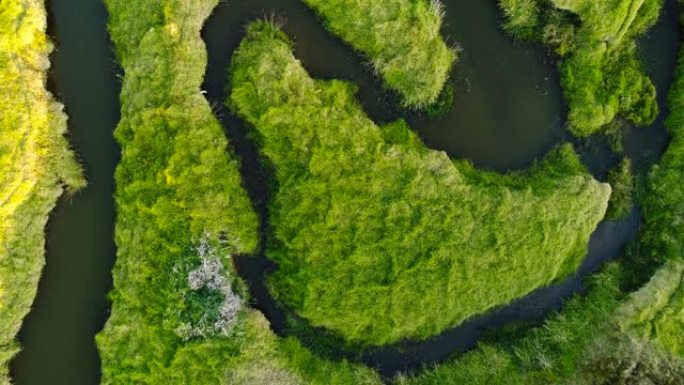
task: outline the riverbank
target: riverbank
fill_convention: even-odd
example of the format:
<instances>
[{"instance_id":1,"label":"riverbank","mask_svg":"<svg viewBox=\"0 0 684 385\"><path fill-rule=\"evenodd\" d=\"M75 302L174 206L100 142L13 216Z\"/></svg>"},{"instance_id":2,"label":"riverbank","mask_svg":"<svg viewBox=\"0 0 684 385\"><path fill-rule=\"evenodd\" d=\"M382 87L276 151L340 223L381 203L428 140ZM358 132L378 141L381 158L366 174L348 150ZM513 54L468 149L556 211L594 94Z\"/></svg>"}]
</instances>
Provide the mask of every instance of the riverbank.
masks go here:
<instances>
[{"instance_id":1,"label":"riverbank","mask_svg":"<svg viewBox=\"0 0 684 385\"><path fill-rule=\"evenodd\" d=\"M269 279L275 297L317 327L323 327L354 344L378 346L405 339L422 340L484 312L572 274L586 252L589 236L605 213L610 187L594 180L583 167L570 146L560 146L531 169L505 175L483 172L466 162L453 161L444 153L427 149L403 121L377 127L354 100L354 85L334 80L326 83L311 78L292 53L290 40L275 26L258 22L249 25L247 36L234 55L229 105L252 126L263 157L275 170L274 195L270 208L272 238L266 254L279 266ZM520 231L519 222L534 228L534 234ZM262 68L269 76L251 73L247 68Z\"/></svg>"},{"instance_id":2,"label":"riverbank","mask_svg":"<svg viewBox=\"0 0 684 385\"><path fill-rule=\"evenodd\" d=\"M62 106L47 89L47 73L50 66L48 57L53 47L46 34L47 13L41 0L23 0L0 3L0 93L3 97L0 103L0 190L0 326L0 384L9 384L8 363L20 349L15 337L34 300L44 264L45 224L58 199L65 191L72 195L85 186L86 182L65 137L67 119Z\"/></svg>"},{"instance_id":3,"label":"riverbank","mask_svg":"<svg viewBox=\"0 0 684 385\"><path fill-rule=\"evenodd\" d=\"M113 169L119 158L118 149L111 133L119 117L117 96L120 90L117 71L105 25L107 14L102 4L88 0L69 1L55 0L49 2L48 33L55 43L56 50L50 57L52 64L49 74L49 87L65 105L69 118L69 140L77 152L89 185L77 194L61 199L51 215L47 227L47 264L43 270L37 297L20 333L20 340L24 349L12 363L12 376L15 384L91 385L100 382L100 363L94 343L94 335L102 327L109 305L106 294L111 286L111 269L115 252L112 238L114 211L112 198L113 190Z\"/></svg>"}]
</instances>

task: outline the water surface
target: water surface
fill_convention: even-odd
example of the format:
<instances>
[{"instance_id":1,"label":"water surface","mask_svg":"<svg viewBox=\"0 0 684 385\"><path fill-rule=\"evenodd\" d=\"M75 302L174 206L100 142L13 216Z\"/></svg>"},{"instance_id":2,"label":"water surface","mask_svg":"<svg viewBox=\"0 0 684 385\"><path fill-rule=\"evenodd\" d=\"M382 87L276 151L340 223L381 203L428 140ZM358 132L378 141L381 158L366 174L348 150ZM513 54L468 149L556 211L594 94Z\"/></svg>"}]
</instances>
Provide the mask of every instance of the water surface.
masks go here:
<instances>
[{"instance_id":1,"label":"water surface","mask_svg":"<svg viewBox=\"0 0 684 385\"><path fill-rule=\"evenodd\" d=\"M113 235L114 214L113 195L114 190L113 173L119 158L119 150L112 135L113 130L119 119L119 83L115 77L116 67L106 29L107 15L103 4L97 0L53 0L48 3L49 17L49 32L54 38L56 49L51 58L50 89L65 106L69 119L69 138L84 168L89 185L74 197L61 199L48 224L47 233L47 264L40 282L37 298L19 336L24 351L14 360L11 370L16 385L92 385L100 383L100 363L93 338L103 325L109 304L105 297L111 285L111 271L115 254Z\"/></svg>"}]
</instances>

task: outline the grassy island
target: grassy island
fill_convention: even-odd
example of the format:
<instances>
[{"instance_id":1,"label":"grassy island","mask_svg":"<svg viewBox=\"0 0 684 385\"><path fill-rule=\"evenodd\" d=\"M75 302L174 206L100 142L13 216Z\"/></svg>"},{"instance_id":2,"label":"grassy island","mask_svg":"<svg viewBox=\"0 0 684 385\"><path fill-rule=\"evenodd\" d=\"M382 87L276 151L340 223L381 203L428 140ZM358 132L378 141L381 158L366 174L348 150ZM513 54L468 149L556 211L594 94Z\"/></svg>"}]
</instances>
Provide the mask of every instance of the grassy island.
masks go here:
<instances>
[{"instance_id":1,"label":"grassy island","mask_svg":"<svg viewBox=\"0 0 684 385\"><path fill-rule=\"evenodd\" d=\"M501 332L495 337L483 341L473 350L411 377L399 376L394 383L398 385L431 385L454 384L485 385L576 385L649 384L678 385L684 376L684 357L682 350L683 323L680 316L683 304L684 284L682 280L683 263L674 261L660 269L650 282L640 290L627 297L619 288L624 273L618 264L610 264L600 273L590 279L588 296L572 298L559 314L553 316L541 326L529 329L524 325Z\"/></svg>"},{"instance_id":2,"label":"grassy island","mask_svg":"<svg viewBox=\"0 0 684 385\"><path fill-rule=\"evenodd\" d=\"M380 385L378 377L370 370L343 362L333 363L315 357L294 340L276 338L262 314L250 309L245 286L234 271L230 255L253 252L258 244L257 218L242 187L237 161L228 149L223 130L200 89L207 58L200 34L202 24L217 4L217 0L165 0L160 2L119 0L107 0L107 5L111 16L110 29L125 75L121 97L122 119L115 134L122 147L122 160L116 172L116 200L118 212L115 236L119 251L114 273L113 305L111 317L96 340L103 362L103 385L165 385L174 384L197 385L217 384L232 385Z\"/></svg>"},{"instance_id":3,"label":"grassy island","mask_svg":"<svg viewBox=\"0 0 684 385\"><path fill-rule=\"evenodd\" d=\"M442 6L439 1L417 0L302 0L320 15L329 29L353 47L367 56L374 68L384 79L387 85L401 94L406 107L423 108L435 103L448 78L457 52L446 45L440 34L442 19Z\"/></svg>"},{"instance_id":4,"label":"grassy island","mask_svg":"<svg viewBox=\"0 0 684 385\"><path fill-rule=\"evenodd\" d=\"M404 339L422 339L570 274L575 270L586 251L589 236L605 213L611 188L588 175L570 146L564 144L527 171L503 175L477 170L466 161L453 161L444 153L427 149L402 120L380 128L366 116L354 97L354 86L340 81L319 81L311 79L294 55L288 38L271 24L260 22L251 25L233 60L231 106L255 128L255 137L262 147L263 155L275 170L277 187L270 207L273 238L267 254L279 265L270 282L275 296L317 326L323 326L355 343L380 345Z\"/></svg>"},{"instance_id":5,"label":"grassy island","mask_svg":"<svg viewBox=\"0 0 684 385\"><path fill-rule=\"evenodd\" d=\"M15 0L0 2L0 115L0 385L9 383L7 365L19 348L14 339L34 299L44 262L45 227L49 214L65 189L71 194L85 186L85 180L64 135L67 125L63 108L46 89L46 74L50 64L48 59L52 46L46 34L46 11L42 0Z\"/></svg>"},{"instance_id":6,"label":"grassy island","mask_svg":"<svg viewBox=\"0 0 684 385\"><path fill-rule=\"evenodd\" d=\"M553 48L560 57L559 66L563 90L569 106L569 126L574 135L585 136L605 130L618 116L638 125L646 125L652 123L658 112L654 85L646 75L638 58L635 39L644 33L657 21L663 0L609 0L605 1L585 0L499 0L506 18L505 28L518 38L537 40Z\"/></svg>"}]
</instances>

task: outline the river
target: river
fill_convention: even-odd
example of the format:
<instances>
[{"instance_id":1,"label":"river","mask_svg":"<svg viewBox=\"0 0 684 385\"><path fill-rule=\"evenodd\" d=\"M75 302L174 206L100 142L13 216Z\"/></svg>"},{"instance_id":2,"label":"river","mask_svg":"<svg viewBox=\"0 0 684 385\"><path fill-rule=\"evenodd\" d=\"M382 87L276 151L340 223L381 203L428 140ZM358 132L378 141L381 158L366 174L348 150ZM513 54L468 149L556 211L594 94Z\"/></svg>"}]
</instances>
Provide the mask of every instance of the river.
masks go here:
<instances>
[{"instance_id":1,"label":"river","mask_svg":"<svg viewBox=\"0 0 684 385\"><path fill-rule=\"evenodd\" d=\"M106 296L111 287L111 272L115 255L113 236L114 222L114 188L113 173L119 158L119 149L112 135L119 118L119 102L120 82L116 75L118 71L106 28L107 13L104 6L99 0L52 0L47 4L49 13L49 32L56 44L49 80L49 88L65 106L69 119L69 138L85 170L88 183L87 188L73 197L61 199L47 224L47 264L40 282L37 298L19 336L24 349L12 364L12 375L17 385L92 385L100 383L100 364L93 337L103 326L109 306Z\"/></svg>"}]
</instances>

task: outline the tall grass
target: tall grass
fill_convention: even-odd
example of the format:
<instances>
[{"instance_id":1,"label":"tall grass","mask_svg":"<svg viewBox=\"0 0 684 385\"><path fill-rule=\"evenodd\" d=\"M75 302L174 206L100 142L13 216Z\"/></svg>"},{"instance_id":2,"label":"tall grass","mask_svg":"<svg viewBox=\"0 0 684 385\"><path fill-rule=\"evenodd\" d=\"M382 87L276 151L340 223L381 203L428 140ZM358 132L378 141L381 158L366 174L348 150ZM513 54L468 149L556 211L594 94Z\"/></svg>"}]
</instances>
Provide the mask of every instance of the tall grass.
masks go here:
<instances>
[{"instance_id":1,"label":"tall grass","mask_svg":"<svg viewBox=\"0 0 684 385\"><path fill-rule=\"evenodd\" d=\"M633 277L633 281L639 284L652 275L659 266L668 260L684 258L684 49L680 49L678 64L669 93L669 114L666 123L670 136L670 141L666 150L659 162L652 169L648 175L639 197L639 202L644 219L644 224L639 243L631 250L629 264L630 272Z\"/></svg>"},{"instance_id":2,"label":"tall grass","mask_svg":"<svg viewBox=\"0 0 684 385\"><path fill-rule=\"evenodd\" d=\"M372 371L343 362L333 363L315 357L295 341L278 339L271 331L265 318L245 305L249 303L244 284L237 279L230 255L255 251L258 241L257 218L242 186L237 162L227 145L222 128L200 90L207 59L200 32L203 23L217 4L218 0L167 0L151 2L144 0L108 0L111 34L125 72L121 97L122 118L115 135L122 148L122 160L116 171L116 238L118 256L114 272L114 289L110 295L113 302L112 314L97 341L103 364L103 384L176 384L287 385L291 384L336 385L358 384L379 385L379 380Z\"/></svg>"},{"instance_id":3,"label":"tall grass","mask_svg":"<svg viewBox=\"0 0 684 385\"><path fill-rule=\"evenodd\" d=\"M610 123L620 116L637 125L646 125L652 123L658 112L654 85L644 72L643 67L637 56L635 39L644 33L657 21L663 0L613 0L599 1L577 0L500 0L500 5L506 17L505 28L518 38L538 40L552 48L560 57L559 66L563 90L569 106L569 128L577 137L610 130Z\"/></svg>"},{"instance_id":4,"label":"tall grass","mask_svg":"<svg viewBox=\"0 0 684 385\"><path fill-rule=\"evenodd\" d=\"M632 174L632 161L628 158L624 158L621 163L609 172L608 176L608 180L613 188L613 193L610 198L608 210L606 216L607 220L616 220L628 216L633 208L634 204L634 178Z\"/></svg>"},{"instance_id":5,"label":"tall grass","mask_svg":"<svg viewBox=\"0 0 684 385\"><path fill-rule=\"evenodd\" d=\"M684 360L684 259L679 258L667 262L652 278L644 287L630 295L629 299L618 309L616 318L621 330L628 331L646 340L653 340L672 353L681 356Z\"/></svg>"},{"instance_id":6,"label":"tall grass","mask_svg":"<svg viewBox=\"0 0 684 385\"><path fill-rule=\"evenodd\" d=\"M368 57L374 68L384 79L387 85L401 94L407 107L424 108L436 102L444 86L456 57L456 51L446 45L440 34L443 12L441 3L436 0L302 0L321 16L330 30Z\"/></svg>"},{"instance_id":7,"label":"tall grass","mask_svg":"<svg viewBox=\"0 0 684 385\"><path fill-rule=\"evenodd\" d=\"M585 297L575 297L566 304L562 312L550 318L543 326L521 332L515 329L507 333L502 333L480 343L474 350L431 368L427 368L419 374L411 377L400 376L396 381L398 385L432 385L455 384L482 385L548 385L573 384L572 379L576 378L576 372L585 359L586 351L600 334L606 331L606 325L623 297L619 290L620 270L615 264L607 266L604 271L591 278L589 295Z\"/></svg>"},{"instance_id":8,"label":"tall grass","mask_svg":"<svg viewBox=\"0 0 684 385\"><path fill-rule=\"evenodd\" d=\"M290 42L276 27L264 22L252 24L233 61L231 106L253 126L264 156L274 166L278 188L270 207L273 238L268 255L279 265L270 283L277 297L317 326L324 326L347 339L362 344L384 344L407 338L423 339L496 306L501 305L573 272L586 252L587 239L605 212L611 187L594 181L586 172L570 146L562 146L528 171L502 175L477 170L465 161L452 162L445 153L427 149L402 120L381 128L368 118L354 98L354 87L345 82L313 80L293 55Z\"/></svg>"},{"instance_id":9,"label":"tall grass","mask_svg":"<svg viewBox=\"0 0 684 385\"><path fill-rule=\"evenodd\" d=\"M481 385L582 385L645 384L679 385L684 377L684 354L682 347L684 328L681 317L683 288L682 273L684 266L681 262L674 262L661 269L647 286L627 297L621 292L622 269L614 262L589 281L589 293L586 297L576 296L560 311L541 326L526 330L524 325L506 332L501 332L480 343L476 349L410 377L397 376L396 385L427 385L458 384Z\"/></svg>"},{"instance_id":10,"label":"tall grass","mask_svg":"<svg viewBox=\"0 0 684 385\"><path fill-rule=\"evenodd\" d=\"M206 53L199 34L202 24L217 3L213 0L194 1L174 0L160 2L109 0L110 29L125 75L121 94L122 118L114 134L122 147L122 159L116 170L116 194L117 216L115 238L118 249L117 261L113 271L114 289L110 295L113 302L112 315L97 340L103 363L103 384L174 383L185 377L189 384L199 368L210 369L231 357L238 347L234 342L222 338L186 342L175 330L193 319L187 269L200 262L194 248L201 237L209 237L214 242L221 240L221 255L253 252L258 245L257 219L241 183L237 161L229 150L222 128L200 90L206 63ZM177 360L183 360L188 370L173 373ZM219 375L216 369L206 372L207 378Z\"/></svg>"},{"instance_id":11,"label":"tall grass","mask_svg":"<svg viewBox=\"0 0 684 385\"><path fill-rule=\"evenodd\" d=\"M66 118L62 107L46 89L46 73L49 67L48 56L53 48L46 35L46 12L43 2L38 0L1 0L0 5L0 257L0 385L9 383L7 364L19 348L14 338L35 297L39 278L44 264L44 229L50 212L65 188L72 194L84 186L85 181L64 136L66 129Z\"/></svg>"}]
</instances>

